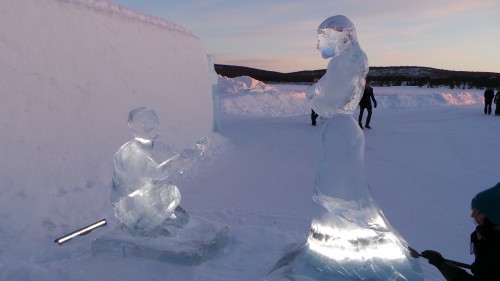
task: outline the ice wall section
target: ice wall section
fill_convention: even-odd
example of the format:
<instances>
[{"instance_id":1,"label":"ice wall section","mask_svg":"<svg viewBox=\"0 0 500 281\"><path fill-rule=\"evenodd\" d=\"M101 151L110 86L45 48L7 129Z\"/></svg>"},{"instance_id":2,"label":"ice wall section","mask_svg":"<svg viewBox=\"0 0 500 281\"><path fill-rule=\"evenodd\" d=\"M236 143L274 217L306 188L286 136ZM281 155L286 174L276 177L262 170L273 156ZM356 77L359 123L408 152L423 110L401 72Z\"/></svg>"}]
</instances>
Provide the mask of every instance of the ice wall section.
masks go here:
<instances>
[{"instance_id":1,"label":"ice wall section","mask_svg":"<svg viewBox=\"0 0 500 281\"><path fill-rule=\"evenodd\" d=\"M3 192L4 203L20 194L25 197L36 198L38 191L55 195L80 191L72 203L77 210L80 203L95 211L97 203L108 209L113 154L130 136L126 122L129 110L141 106L147 106L154 109L162 121L162 141L181 149L195 144L198 139L211 133L212 121L212 94L206 51L200 39L184 28L164 20L129 10L105 0L1 0L0 5L0 151L0 188ZM103 202L85 202L84 191L96 186L103 195ZM26 213L32 215L46 204L51 204L55 210L61 202L37 202L26 207Z\"/></svg>"}]
</instances>

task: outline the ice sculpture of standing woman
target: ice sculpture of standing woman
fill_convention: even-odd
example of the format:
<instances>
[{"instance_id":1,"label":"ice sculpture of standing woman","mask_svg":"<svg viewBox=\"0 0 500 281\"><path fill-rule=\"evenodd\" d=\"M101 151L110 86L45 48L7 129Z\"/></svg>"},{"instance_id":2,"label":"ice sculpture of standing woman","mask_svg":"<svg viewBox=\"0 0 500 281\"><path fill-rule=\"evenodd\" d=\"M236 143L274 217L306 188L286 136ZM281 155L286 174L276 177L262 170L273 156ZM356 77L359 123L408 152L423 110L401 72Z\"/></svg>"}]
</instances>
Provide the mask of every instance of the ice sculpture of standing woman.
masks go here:
<instances>
[{"instance_id":1,"label":"ice sculpture of standing woman","mask_svg":"<svg viewBox=\"0 0 500 281\"><path fill-rule=\"evenodd\" d=\"M404 241L391 227L373 199L364 174L364 135L352 116L362 94L368 69L367 57L358 44L353 23L346 16L338 15L326 19L318 28L318 49L325 59L331 58L326 73L307 95L313 111L326 118L321 137L321 147L313 194L314 210L309 237L305 245L282 258L273 269L269 280L409 280L414 281L423 280L422 272L417 261L410 256Z\"/></svg>"}]
</instances>

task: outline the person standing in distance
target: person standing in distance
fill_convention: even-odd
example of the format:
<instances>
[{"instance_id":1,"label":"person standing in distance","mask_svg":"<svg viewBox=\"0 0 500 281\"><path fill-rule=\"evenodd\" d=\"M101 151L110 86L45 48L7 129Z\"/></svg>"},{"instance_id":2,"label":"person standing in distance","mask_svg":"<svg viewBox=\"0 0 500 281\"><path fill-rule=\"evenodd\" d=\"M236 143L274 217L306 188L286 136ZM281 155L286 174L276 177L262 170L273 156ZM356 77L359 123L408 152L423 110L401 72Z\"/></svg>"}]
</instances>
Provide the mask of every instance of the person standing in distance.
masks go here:
<instances>
[{"instance_id":1,"label":"person standing in distance","mask_svg":"<svg viewBox=\"0 0 500 281\"><path fill-rule=\"evenodd\" d=\"M319 115L312 109L311 110L311 120L312 126L316 126L317 125L317 121L316 121ZM314 78L314 82L309 85L307 89L308 92L312 86L317 83L318 83L319 79L320 78Z\"/></svg>"},{"instance_id":2,"label":"person standing in distance","mask_svg":"<svg viewBox=\"0 0 500 281\"><path fill-rule=\"evenodd\" d=\"M492 108L492 103L495 95L493 90L491 89L487 89L484 93L484 100L485 104L484 113L490 116Z\"/></svg>"},{"instance_id":3,"label":"person standing in distance","mask_svg":"<svg viewBox=\"0 0 500 281\"><path fill-rule=\"evenodd\" d=\"M367 79L365 83L365 87L362 98L361 99L359 103L360 108L358 122L361 129L363 129L362 121L363 117L363 115L365 108L367 111L367 116L365 124L365 128L370 129L371 129L370 124L372 113L372 106L371 101L373 101L373 107L375 108L377 107L377 103L374 96L373 92L373 88L372 88L369 80Z\"/></svg>"},{"instance_id":4,"label":"person standing in distance","mask_svg":"<svg viewBox=\"0 0 500 281\"><path fill-rule=\"evenodd\" d=\"M495 97L494 98L494 102L496 106L495 111L495 116L500 116L500 87L499 87Z\"/></svg>"}]
</instances>

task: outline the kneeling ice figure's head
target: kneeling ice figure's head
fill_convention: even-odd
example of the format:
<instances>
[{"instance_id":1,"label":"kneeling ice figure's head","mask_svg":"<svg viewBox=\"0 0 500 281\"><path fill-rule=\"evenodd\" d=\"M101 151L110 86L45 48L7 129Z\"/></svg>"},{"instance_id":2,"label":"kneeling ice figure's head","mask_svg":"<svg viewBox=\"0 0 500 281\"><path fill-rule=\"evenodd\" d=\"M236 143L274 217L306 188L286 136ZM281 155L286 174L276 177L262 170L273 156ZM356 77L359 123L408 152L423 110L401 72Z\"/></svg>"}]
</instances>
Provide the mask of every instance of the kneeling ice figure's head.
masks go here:
<instances>
[{"instance_id":1,"label":"kneeling ice figure's head","mask_svg":"<svg viewBox=\"0 0 500 281\"><path fill-rule=\"evenodd\" d=\"M155 112L151 108L143 107L139 107L129 112L128 125L132 130L135 139L139 139L143 141L152 141L158 138L160 134L159 127L159 119Z\"/></svg>"},{"instance_id":2,"label":"kneeling ice figure's head","mask_svg":"<svg viewBox=\"0 0 500 281\"><path fill-rule=\"evenodd\" d=\"M348 48L357 42L356 34L354 24L346 17L342 15L338 15L330 17L321 23L318 28L318 42L317 49L321 51L322 57L326 59L329 58L338 56L345 52Z\"/></svg>"}]
</instances>

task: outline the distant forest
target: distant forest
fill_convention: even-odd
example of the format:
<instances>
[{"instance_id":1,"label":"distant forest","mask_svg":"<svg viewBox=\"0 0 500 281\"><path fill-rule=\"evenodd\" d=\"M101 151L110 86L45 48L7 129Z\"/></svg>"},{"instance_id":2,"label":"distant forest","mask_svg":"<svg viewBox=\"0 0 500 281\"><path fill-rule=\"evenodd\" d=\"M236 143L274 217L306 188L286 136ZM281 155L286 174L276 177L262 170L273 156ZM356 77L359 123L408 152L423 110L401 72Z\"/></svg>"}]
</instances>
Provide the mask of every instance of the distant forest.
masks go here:
<instances>
[{"instance_id":1,"label":"distant forest","mask_svg":"<svg viewBox=\"0 0 500 281\"><path fill-rule=\"evenodd\" d=\"M456 88L467 89L483 89L487 88L500 89L500 73L486 72L454 71L414 66L393 66L389 67L369 67L368 78L374 86L410 86L429 87L431 88L444 86L452 89ZM263 82L270 83L311 83L315 77L322 77L326 71L325 69L284 73L257 69L239 66L215 64L215 69L218 74L230 78L241 76L248 76Z\"/></svg>"}]
</instances>

